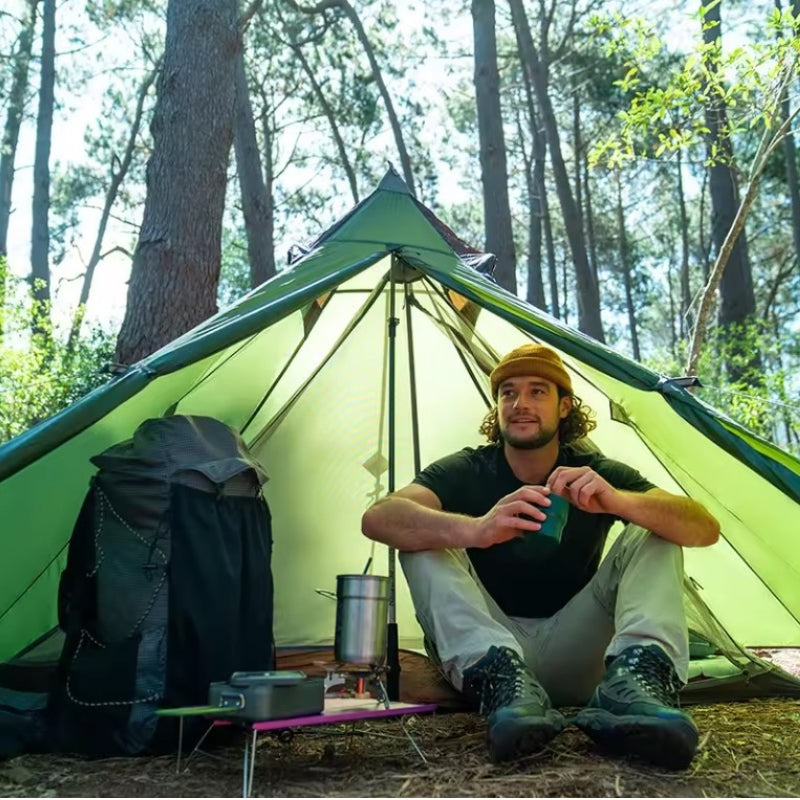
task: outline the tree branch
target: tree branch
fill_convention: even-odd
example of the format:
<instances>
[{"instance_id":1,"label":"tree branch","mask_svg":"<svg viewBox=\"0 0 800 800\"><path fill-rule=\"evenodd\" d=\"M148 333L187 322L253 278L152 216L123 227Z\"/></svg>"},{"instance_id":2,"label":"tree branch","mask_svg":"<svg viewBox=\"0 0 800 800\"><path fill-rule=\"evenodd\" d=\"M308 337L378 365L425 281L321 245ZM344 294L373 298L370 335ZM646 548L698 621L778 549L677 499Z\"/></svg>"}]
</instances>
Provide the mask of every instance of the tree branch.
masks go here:
<instances>
[{"instance_id":1,"label":"tree branch","mask_svg":"<svg viewBox=\"0 0 800 800\"><path fill-rule=\"evenodd\" d=\"M244 32L253 17L261 8L263 4L263 0L252 0L249 6L239 18L237 23L240 32Z\"/></svg>"}]
</instances>

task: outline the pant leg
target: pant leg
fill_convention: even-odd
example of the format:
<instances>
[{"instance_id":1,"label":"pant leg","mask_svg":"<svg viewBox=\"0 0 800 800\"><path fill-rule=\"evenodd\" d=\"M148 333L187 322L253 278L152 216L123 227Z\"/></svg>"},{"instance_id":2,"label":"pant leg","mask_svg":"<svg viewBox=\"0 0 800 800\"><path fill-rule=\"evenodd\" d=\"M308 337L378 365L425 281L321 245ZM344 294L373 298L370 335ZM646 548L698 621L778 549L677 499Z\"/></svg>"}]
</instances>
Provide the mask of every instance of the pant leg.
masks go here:
<instances>
[{"instance_id":1,"label":"pant leg","mask_svg":"<svg viewBox=\"0 0 800 800\"><path fill-rule=\"evenodd\" d=\"M408 584L418 620L428 640L433 644L444 675L456 689L461 689L463 671L482 657L492 645L510 647L522 655L523 649L519 639L521 632L520 626L505 615L486 591L472 568L465 550L458 549L400 552L398 556Z\"/></svg>"},{"instance_id":2,"label":"pant leg","mask_svg":"<svg viewBox=\"0 0 800 800\"><path fill-rule=\"evenodd\" d=\"M607 650L606 656L615 656L631 645L640 644L659 644L672 660L679 678L684 684L688 678L689 651L688 630L684 607L683 572L683 551L681 547L637 526L628 526L622 546L615 556L616 574L598 571L595 590L606 607L615 599L615 635Z\"/></svg>"},{"instance_id":3,"label":"pant leg","mask_svg":"<svg viewBox=\"0 0 800 800\"><path fill-rule=\"evenodd\" d=\"M525 659L556 705L578 705L586 702L605 671L604 658L617 655L626 647L636 644L659 644L672 659L681 680L686 681L688 670L688 634L683 605L683 555L680 547L637 526L630 525L614 544L591 581L560 610L548 620L515 620L523 630L522 639Z\"/></svg>"}]
</instances>

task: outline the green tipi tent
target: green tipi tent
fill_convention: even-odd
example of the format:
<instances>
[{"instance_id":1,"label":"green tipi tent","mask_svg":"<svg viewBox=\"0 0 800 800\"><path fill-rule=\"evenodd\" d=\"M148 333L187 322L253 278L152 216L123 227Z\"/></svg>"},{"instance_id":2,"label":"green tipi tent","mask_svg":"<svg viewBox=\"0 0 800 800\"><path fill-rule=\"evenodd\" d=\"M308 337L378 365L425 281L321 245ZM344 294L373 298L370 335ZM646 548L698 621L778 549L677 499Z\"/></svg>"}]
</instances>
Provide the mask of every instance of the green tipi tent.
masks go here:
<instances>
[{"instance_id":1,"label":"green tipi tent","mask_svg":"<svg viewBox=\"0 0 800 800\"><path fill-rule=\"evenodd\" d=\"M490 403L487 375L500 355L530 339L556 347L570 368L577 394L598 414L593 441L602 450L632 465L661 487L695 497L721 520L723 538L714 547L686 551L687 607L691 627L723 654L721 670L701 663L699 687L725 684L734 693L800 692L800 683L746 652L744 646L800 646L800 462L701 403L677 381L663 377L568 328L498 287L485 273L492 258L469 247L410 194L402 180L391 170L373 193L305 249L295 251L292 265L250 294L62 412L0 448L0 662L12 659L55 628L57 587L71 530L94 469L90 457L129 437L144 419L177 413L211 415L238 429L270 478L265 488L274 529L275 631L277 645L323 645L333 640L335 605L323 592L334 589L337 574L360 572L369 561L377 574L393 571L394 555L360 535L360 517L368 504L410 481L419 467L464 445L480 443L478 427ZM421 648L421 635L403 579L398 572L395 609L401 647Z\"/></svg>"}]
</instances>

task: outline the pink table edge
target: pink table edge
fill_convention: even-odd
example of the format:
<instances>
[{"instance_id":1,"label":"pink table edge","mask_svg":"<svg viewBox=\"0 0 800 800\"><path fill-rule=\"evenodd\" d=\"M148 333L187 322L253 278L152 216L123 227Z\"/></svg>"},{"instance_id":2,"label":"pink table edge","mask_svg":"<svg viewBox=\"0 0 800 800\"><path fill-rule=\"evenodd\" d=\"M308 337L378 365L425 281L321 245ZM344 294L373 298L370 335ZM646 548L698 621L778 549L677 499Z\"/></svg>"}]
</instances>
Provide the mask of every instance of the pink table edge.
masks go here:
<instances>
[{"instance_id":1,"label":"pink table edge","mask_svg":"<svg viewBox=\"0 0 800 800\"><path fill-rule=\"evenodd\" d=\"M245 724L254 731L263 731L280 729L284 728L330 724L404 715L415 713L430 713L437 709L437 704L402 704L388 708L382 706L372 709L365 709L361 708L348 710L323 712L315 715L251 722ZM214 721L216 725L226 725L238 720L226 719Z\"/></svg>"}]
</instances>

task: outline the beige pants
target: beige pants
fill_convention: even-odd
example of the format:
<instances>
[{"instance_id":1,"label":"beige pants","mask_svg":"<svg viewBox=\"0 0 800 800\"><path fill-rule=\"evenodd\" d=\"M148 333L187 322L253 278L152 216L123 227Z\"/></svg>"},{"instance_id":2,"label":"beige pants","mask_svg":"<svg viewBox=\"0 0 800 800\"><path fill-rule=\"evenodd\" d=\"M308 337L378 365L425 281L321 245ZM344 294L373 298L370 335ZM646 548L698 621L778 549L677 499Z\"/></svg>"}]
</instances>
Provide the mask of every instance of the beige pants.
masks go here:
<instances>
[{"instance_id":1,"label":"beige pants","mask_svg":"<svg viewBox=\"0 0 800 800\"><path fill-rule=\"evenodd\" d=\"M607 554L590 582L552 617L539 619L506 616L481 585L464 550L450 550L406 552L398 554L411 592L417 616L434 657L440 662L445 678L459 690L464 670L483 656L492 645L509 647L521 654L556 706L585 704L604 673L604 659L634 644L659 644L673 660L680 680L686 682L689 658L687 625L683 608L683 549L637 526L629 525Z\"/></svg>"}]
</instances>

